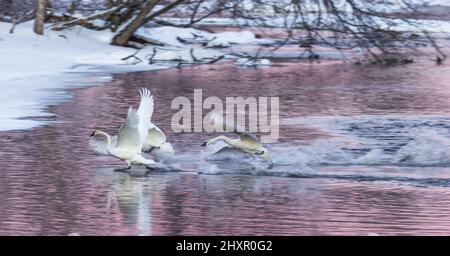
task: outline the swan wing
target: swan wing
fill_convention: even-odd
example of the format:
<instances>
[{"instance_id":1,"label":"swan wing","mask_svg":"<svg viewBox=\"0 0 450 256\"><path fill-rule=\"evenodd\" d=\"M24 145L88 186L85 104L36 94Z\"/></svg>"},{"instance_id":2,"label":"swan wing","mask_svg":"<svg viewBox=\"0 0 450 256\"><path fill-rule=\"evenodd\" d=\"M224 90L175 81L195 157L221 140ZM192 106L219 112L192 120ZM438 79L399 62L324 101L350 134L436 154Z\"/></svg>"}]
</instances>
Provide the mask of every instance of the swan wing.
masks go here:
<instances>
[{"instance_id":1,"label":"swan wing","mask_svg":"<svg viewBox=\"0 0 450 256\"><path fill-rule=\"evenodd\" d=\"M210 117L211 122L214 126L216 129L223 128L225 132L226 131L231 131L239 135L241 142L244 143L251 145L256 144L254 145L259 145L259 142L255 135L252 134L248 132L245 132L245 129L233 121L227 121L229 120L224 121L223 116L222 116L217 113L213 113Z\"/></svg>"},{"instance_id":2,"label":"swan wing","mask_svg":"<svg viewBox=\"0 0 450 256\"><path fill-rule=\"evenodd\" d=\"M137 112L137 111L130 107L128 111L127 117L123 123L119 131L116 146L117 148L132 147L139 147L140 149L141 143L139 131L139 116Z\"/></svg>"},{"instance_id":3,"label":"swan wing","mask_svg":"<svg viewBox=\"0 0 450 256\"><path fill-rule=\"evenodd\" d=\"M247 145L247 147L252 148L257 148L260 146L260 142L258 140L253 134L246 132L236 132L239 136L241 143Z\"/></svg>"},{"instance_id":4,"label":"swan wing","mask_svg":"<svg viewBox=\"0 0 450 256\"><path fill-rule=\"evenodd\" d=\"M160 159L166 161L171 161L173 158L175 153L173 148L171 144L167 142L162 144L157 148L153 149L149 154L155 157L157 158L155 159Z\"/></svg>"},{"instance_id":5,"label":"swan wing","mask_svg":"<svg viewBox=\"0 0 450 256\"><path fill-rule=\"evenodd\" d=\"M100 154L104 154L107 155L109 154L107 150L107 140L104 140L90 139L89 142L91 149ZM113 147L115 147L117 143L117 136L113 136L111 139L112 148Z\"/></svg>"},{"instance_id":6,"label":"swan wing","mask_svg":"<svg viewBox=\"0 0 450 256\"><path fill-rule=\"evenodd\" d=\"M152 115L154 110L154 105L153 96L149 90L143 87L140 91L141 100L140 103L137 113L139 117L139 132L141 144L141 146L144 144L147 139L148 132L151 125L152 125L151 120Z\"/></svg>"},{"instance_id":7,"label":"swan wing","mask_svg":"<svg viewBox=\"0 0 450 256\"><path fill-rule=\"evenodd\" d=\"M165 143L167 139L165 134L162 132L160 128L153 124L152 124L148 131L148 133L144 146L146 148L154 147L158 147Z\"/></svg>"},{"instance_id":8,"label":"swan wing","mask_svg":"<svg viewBox=\"0 0 450 256\"><path fill-rule=\"evenodd\" d=\"M210 121L216 131L225 131L223 132L235 131L237 127L236 126L233 121L224 120L223 115L221 115L216 112L215 112L210 115Z\"/></svg>"}]
</instances>

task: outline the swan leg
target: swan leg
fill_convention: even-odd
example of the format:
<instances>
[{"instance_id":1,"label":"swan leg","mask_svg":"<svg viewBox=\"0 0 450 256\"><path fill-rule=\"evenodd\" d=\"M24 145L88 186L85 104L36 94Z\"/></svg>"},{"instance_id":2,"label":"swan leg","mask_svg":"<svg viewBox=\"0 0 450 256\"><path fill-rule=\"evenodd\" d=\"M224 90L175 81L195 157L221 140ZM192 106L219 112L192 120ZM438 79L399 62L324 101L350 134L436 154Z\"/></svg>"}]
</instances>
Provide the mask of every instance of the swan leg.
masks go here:
<instances>
[{"instance_id":1,"label":"swan leg","mask_svg":"<svg viewBox=\"0 0 450 256\"><path fill-rule=\"evenodd\" d=\"M131 169L131 161L127 160L124 161L127 163L128 167L124 168L120 168L112 170L115 172L125 172L130 169Z\"/></svg>"},{"instance_id":2,"label":"swan leg","mask_svg":"<svg viewBox=\"0 0 450 256\"><path fill-rule=\"evenodd\" d=\"M116 172L125 172L131 169L131 164L130 166L123 168L114 169L113 171Z\"/></svg>"},{"instance_id":3,"label":"swan leg","mask_svg":"<svg viewBox=\"0 0 450 256\"><path fill-rule=\"evenodd\" d=\"M152 163L154 164L145 164L146 168L150 170L165 168L167 167L163 164L156 162Z\"/></svg>"}]
</instances>

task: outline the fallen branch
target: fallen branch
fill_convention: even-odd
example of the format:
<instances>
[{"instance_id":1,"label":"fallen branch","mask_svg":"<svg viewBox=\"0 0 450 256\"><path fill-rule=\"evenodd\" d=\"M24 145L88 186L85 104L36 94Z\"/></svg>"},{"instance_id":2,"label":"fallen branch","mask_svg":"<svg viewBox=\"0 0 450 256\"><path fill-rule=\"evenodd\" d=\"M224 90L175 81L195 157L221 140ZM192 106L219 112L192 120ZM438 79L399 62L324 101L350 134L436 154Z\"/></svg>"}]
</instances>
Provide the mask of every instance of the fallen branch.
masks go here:
<instances>
[{"instance_id":1,"label":"fallen branch","mask_svg":"<svg viewBox=\"0 0 450 256\"><path fill-rule=\"evenodd\" d=\"M149 44L159 46L164 46L168 45L164 43L150 38L134 34L130 37L130 41L132 41L138 43L142 45Z\"/></svg>"},{"instance_id":2,"label":"fallen branch","mask_svg":"<svg viewBox=\"0 0 450 256\"><path fill-rule=\"evenodd\" d=\"M197 62L198 60L194 55L193 53L194 49L195 48L191 48L190 51L190 55L193 61Z\"/></svg>"},{"instance_id":3,"label":"fallen branch","mask_svg":"<svg viewBox=\"0 0 450 256\"><path fill-rule=\"evenodd\" d=\"M153 52L149 59L149 64L153 64L153 59L156 55L157 53L157 49L155 48L153 48Z\"/></svg>"},{"instance_id":4,"label":"fallen branch","mask_svg":"<svg viewBox=\"0 0 450 256\"><path fill-rule=\"evenodd\" d=\"M212 64L218 62L220 60L224 59L225 57L225 55L222 55L204 64Z\"/></svg>"},{"instance_id":5,"label":"fallen branch","mask_svg":"<svg viewBox=\"0 0 450 256\"><path fill-rule=\"evenodd\" d=\"M193 62L185 61L180 61L176 67L177 68L181 68L183 64L184 65L188 65L192 66L208 64L213 64L225 58L225 55L221 55L220 57L214 58L209 61L205 61L199 60Z\"/></svg>"},{"instance_id":6,"label":"fallen branch","mask_svg":"<svg viewBox=\"0 0 450 256\"><path fill-rule=\"evenodd\" d=\"M128 56L121 59L123 61L125 61L131 58L134 58L140 62L142 62L144 61L135 55L141 50L139 49L131 55Z\"/></svg>"}]
</instances>

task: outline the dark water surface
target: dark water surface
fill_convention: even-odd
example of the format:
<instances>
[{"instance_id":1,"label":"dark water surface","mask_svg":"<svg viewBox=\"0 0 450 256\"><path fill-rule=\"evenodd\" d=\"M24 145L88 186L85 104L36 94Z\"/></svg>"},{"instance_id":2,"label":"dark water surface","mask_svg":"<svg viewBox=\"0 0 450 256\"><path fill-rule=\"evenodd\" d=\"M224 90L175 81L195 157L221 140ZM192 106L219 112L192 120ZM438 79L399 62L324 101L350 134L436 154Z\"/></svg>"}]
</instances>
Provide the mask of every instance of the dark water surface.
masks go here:
<instances>
[{"instance_id":1,"label":"dark water surface","mask_svg":"<svg viewBox=\"0 0 450 256\"><path fill-rule=\"evenodd\" d=\"M372 233L387 235L450 235L450 109L450 69L448 65L436 66L429 62L397 67L369 67L328 61L320 64L280 62L269 68L237 68L231 63L147 72L114 75L112 82L99 86L73 89L73 100L48 108L55 115L51 124L29 130L0 132L0 235L66 235L74 232L83 235L312 235L365 235ZM279 143L267 145L276 164L272 169L255 169L250 164L231 161L209 162L204 160L205 153L200 144L212 135L195 133L176 134L171 131L170 121L176 110L169 109L172 99L178 96L193 97L193 88L203 88L203 96L280 96L281 131ZM165 131L177 151L182 172L154 172L143 178L111 171L124 163L109 157L96 155L88 147L89 135L95 127L115 134L129 106L136 106L139 98L138 89L143 86L150 88L155 97L155 112L152 120Z\"/></svg>"}]
</instances>

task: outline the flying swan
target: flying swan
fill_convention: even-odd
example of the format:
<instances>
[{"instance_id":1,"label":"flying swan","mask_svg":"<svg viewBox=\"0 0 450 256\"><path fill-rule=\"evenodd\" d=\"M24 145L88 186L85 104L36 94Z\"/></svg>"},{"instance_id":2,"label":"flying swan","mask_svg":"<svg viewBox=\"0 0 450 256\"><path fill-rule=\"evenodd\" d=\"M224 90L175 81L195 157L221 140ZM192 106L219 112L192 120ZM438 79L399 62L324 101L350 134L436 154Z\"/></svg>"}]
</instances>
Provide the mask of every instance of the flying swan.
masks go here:
<instances>
[{"instance_id":1,"label":"flying swan","mask_svg":"<svg viewBox=\"0 0 450 256\"><path fill-rule=\"evenodd\" d=\"M150 121L153 113L154 107L153 97L148 89L142 88L140 92L141 99L139 107L137 111L131 107L129 108L127 116L118 131L118 135L112 136L105 132L97 129L92 132L91 136L101 135L106 137L106 141L91 140L90 144L93 150L101 154L110 155L126 162L128 166L127 168L118 169L115 171L130 169L132 164L139 164L155 166L160 166L153 160L144 158L141 154L143 149L148 143L147 141L150 127L154 126Z\"/></svg>"},{"instance_id":2,"label":"flying swan","mask_svg":"<svg viewBox=\"0 0 450 256\"><path fill-rule=\"evenodd\" d=\"M269 161L269 157L268 152L264 147L258 140L254 135L247 132L240 132L244 130L236 124L233 125L226 121L225 126L225 131L229 131L231 130L240 137L237 139L232 139L226 136L222 135L216 137L208 140L203 143L202 146L206 146L213 143L217 141L223 141L233 148L238 149L246 153L258 156L264 160ZM210 117L211 124L217 129L224 126L223 118L216 113L212 113Z\"/></svg>"}]
</instances>

